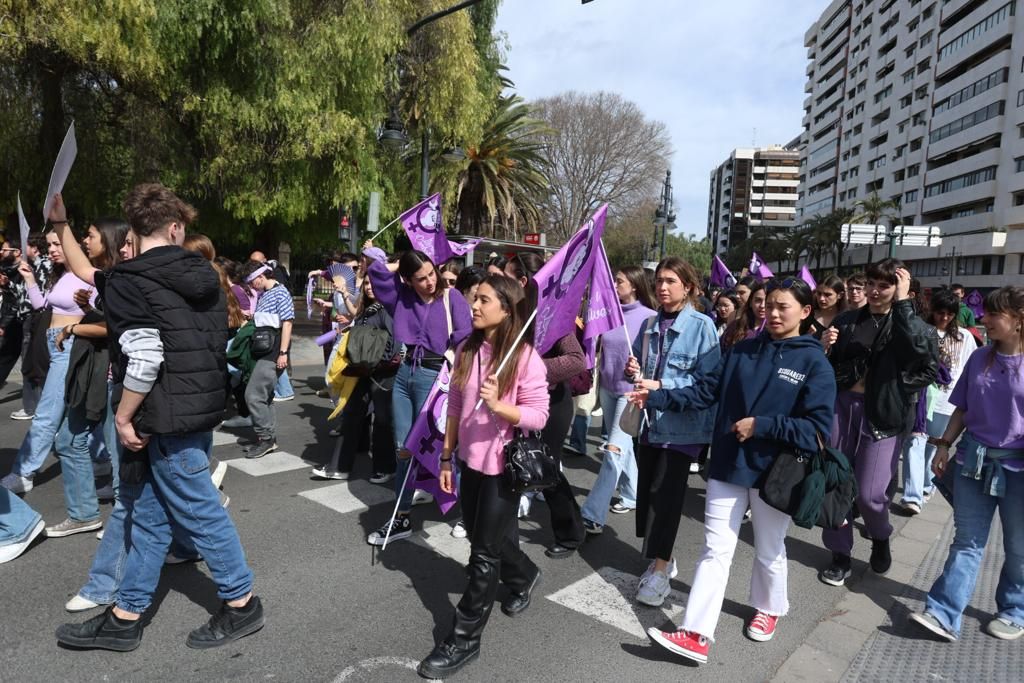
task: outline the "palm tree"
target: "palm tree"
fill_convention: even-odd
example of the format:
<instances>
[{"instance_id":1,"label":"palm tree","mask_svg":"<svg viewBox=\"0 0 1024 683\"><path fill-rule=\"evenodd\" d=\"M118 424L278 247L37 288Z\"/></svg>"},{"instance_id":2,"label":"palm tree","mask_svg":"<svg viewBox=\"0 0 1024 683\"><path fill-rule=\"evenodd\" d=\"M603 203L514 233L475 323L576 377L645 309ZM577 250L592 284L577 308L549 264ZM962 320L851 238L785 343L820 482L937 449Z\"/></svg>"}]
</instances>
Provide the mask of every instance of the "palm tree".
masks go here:
<instances>
[{"instance_id":1,"label":"palm tree","mask_svg":"<svg viewBox=\"0 0 1024 683\"><path fill-rule=\"evenodd\" d=\"M494 113L485 126L479 147L468 149L466 167L458 175L457 223L461 234L488 235L495 237L516 237L521 222L535 227L541 219L540 203L550 184L547 171L548 165L542 138L551 131L545 124L531 117L528 105L519 96L503 96L499 99Z\"/></svg>"},{"instance_id":2,"label":"palm tree","mask_svg":"<svg viewBox=\"0 0 1024 683\"><path fill-rule=\"evenodd\" d=\"M871 195L855 202L851 218L852 222L865 223L871 225L878 225L884 220L891 221L897 217L896 211L900 208L899 200L887 200L880 197L877 192L873 192Z\"/></svg>"}]
</instances>

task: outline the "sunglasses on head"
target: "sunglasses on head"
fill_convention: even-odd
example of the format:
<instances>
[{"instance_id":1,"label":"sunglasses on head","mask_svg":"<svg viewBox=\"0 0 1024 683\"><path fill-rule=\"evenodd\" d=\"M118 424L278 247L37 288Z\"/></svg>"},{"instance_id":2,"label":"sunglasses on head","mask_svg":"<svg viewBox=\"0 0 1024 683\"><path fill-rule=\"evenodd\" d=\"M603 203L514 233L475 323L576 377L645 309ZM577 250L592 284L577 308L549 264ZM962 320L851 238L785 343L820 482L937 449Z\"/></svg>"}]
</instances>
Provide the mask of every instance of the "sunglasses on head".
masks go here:
<instances>
[{"instance_id":1,"label":"sunglasses on head","mask_svg":"<svg viewBox=\"0 0 1024 683\"><path fill-rule=\"evenodd\" d=\"M797 278L790 277L780 281L770 281L766 287L766 291L769 293L778 289L791 289L798 282L802 282Z\"/></svg>"}]
</instances>

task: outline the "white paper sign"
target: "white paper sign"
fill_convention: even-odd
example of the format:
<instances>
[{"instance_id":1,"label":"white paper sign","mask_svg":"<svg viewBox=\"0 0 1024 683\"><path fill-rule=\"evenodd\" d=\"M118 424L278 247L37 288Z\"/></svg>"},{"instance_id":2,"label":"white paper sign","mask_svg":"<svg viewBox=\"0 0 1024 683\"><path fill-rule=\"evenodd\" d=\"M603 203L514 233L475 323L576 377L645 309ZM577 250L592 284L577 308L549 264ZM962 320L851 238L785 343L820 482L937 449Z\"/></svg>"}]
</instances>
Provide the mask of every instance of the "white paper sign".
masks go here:
<instances>
[{"instance_id":1,"label":"white paper sign","mask_svg":"<svg viewBox=\"0 0 1024 683\"><path fill-rule=\"evenodd\" d=\"M61 192L77 155L77 144L74 123L72 122L65 137L51 174L43 209L43 217L44 223L49 221L49 214L53 204L55 195Z\"/></svg>"},{"instance_id":2,"label":"white paper sign","mask_svg":"<svg viewBox=\"0 0 1024 683\"><path fill-rule=\"evenodd\" d=\"M20 199L20 190L17 197L17 210L19 222L21 242L21 252L23 256L27 254L28 240L30 228L24 213Z\"/></svg>"}]
</instances>

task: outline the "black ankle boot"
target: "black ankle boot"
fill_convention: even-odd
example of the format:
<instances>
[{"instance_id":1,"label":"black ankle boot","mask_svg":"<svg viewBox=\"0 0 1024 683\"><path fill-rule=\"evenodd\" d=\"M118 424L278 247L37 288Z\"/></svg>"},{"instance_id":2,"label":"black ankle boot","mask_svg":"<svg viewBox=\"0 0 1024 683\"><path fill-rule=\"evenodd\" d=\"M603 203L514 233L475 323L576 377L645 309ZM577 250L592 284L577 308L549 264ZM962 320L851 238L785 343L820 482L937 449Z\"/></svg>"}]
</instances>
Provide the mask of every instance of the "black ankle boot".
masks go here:
<instances>
[{"instance_id":1,"label":"black ankle boot","mask_svg":"<svg viewBox=\"0 0 1024 683\"><path fill-rule=\"evenodd\" d=\"M511 617L516 616L530 607L532 594L539 583L541 578L541 571L538 567L535 576L522 592L513 592L502 602L501 607L502 612Z\"/></svg>"},{"instance_id":2,"label":"black ankle boot","mask_svg":"<svg viewBox=\"0 0 1024 683\"><path fill-rule=\"evenodd\" d=\"M422 676L429 679L440 679L449 677L474 660L479 656L480 648L479 642L471 646L460 646L451 641L446 640L435 647L430 654L418 665L417 672Z\"/></svg>"},{"instance_id":3,"label":"black ankle boot","mask_svg":"<svg viewBox=\"0 0 1024 683\"><path fill-rule=\"evenodd\" d=\"M883 575L891 568L892 561L889 538L882 540L872 540L872 550L869 561L870 566L873 571L878 574Z\"/></svg>"}]
</instances>

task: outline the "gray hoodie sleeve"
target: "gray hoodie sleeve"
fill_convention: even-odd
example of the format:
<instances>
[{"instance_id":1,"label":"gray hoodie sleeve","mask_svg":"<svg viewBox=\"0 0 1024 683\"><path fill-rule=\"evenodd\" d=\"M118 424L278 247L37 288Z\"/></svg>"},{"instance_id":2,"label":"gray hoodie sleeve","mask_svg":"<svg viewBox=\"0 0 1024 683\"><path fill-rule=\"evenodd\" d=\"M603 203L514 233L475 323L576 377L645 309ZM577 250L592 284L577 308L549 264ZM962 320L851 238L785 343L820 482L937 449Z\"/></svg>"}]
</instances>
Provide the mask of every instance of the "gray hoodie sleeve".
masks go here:
<instances>
[{"instance_id":1,"label":"gray hoodie sleeve","mask_svg":"<svg viewBox=\"0 0 1024 683\"><path fill-rule=\"evenodd\" d=\"M163 344L158 330L154 328L129 329L121 335L119 342L122 352L127 358L127 363L123 385L125 389L143 394L148 393L157 379L161 365L164 361Z\"/></svg>"}]
</instances>

